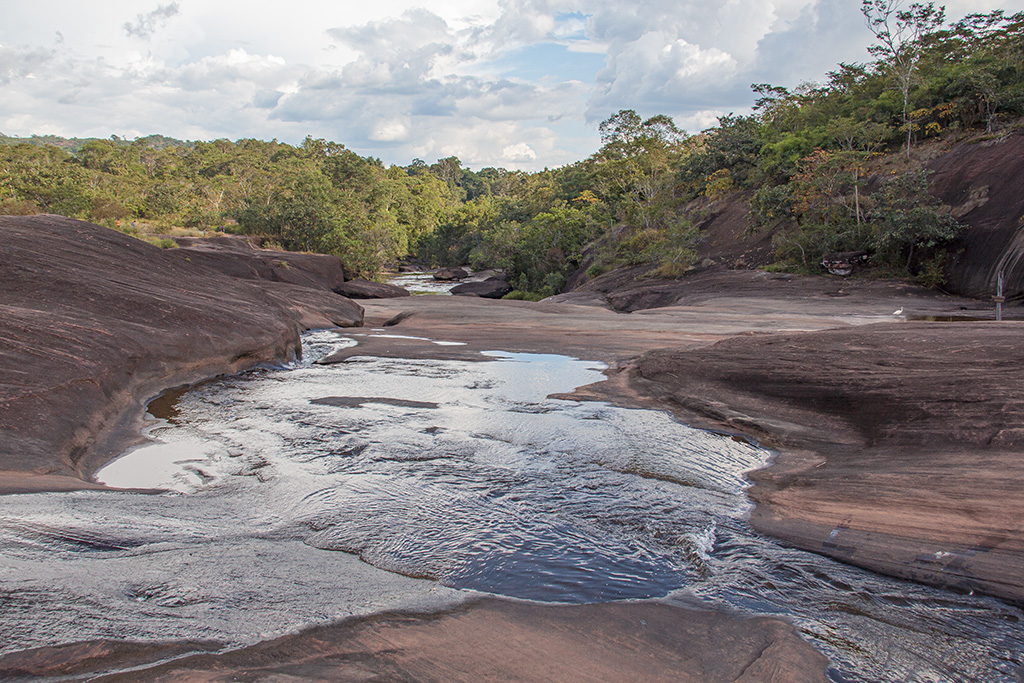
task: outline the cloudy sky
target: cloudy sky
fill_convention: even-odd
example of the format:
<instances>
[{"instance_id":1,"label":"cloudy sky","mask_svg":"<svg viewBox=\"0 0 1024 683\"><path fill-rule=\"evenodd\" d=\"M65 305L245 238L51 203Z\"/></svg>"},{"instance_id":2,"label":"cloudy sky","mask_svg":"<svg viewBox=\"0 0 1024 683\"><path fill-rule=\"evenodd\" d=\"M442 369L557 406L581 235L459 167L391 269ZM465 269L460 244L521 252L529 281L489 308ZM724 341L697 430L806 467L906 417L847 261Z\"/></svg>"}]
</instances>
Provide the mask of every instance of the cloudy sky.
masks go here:
<instances>
[{"instance_id":1,"label":"cloudy sky","mask_svg":"<svg viewBox=\"0 0 1024 683\"><path fill-rule=\"evenodd\" d=\"M857 0L431 0L103 0L0 0L0 132L10 135L49 134L83 137L134 137L157 133L185 139L258 138L298 143L307 135L335 140L360 153L402 165L454 155L474 170L490 165L531 170L571 163L598 149L597 124L620 109L634 108L642 115L667 114L692 133L714 124L717 114L747 112L753 100L749 84L762 81L789 87L821 78L839 62L866 61L869 41ZM1024 1L956 0L945 4L951 19L972 11L1024 10Z\"/></svg>"}]
</instances>

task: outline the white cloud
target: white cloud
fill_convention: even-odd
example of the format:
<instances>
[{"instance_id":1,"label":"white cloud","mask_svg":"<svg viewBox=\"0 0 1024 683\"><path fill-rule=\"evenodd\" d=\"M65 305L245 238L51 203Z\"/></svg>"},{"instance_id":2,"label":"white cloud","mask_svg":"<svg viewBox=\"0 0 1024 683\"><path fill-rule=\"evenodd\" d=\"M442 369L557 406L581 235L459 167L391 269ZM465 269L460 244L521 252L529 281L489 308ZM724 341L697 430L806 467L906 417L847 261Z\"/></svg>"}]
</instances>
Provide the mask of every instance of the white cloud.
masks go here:
<instances>
[{"instance_id":1,"label":"white cloud","mask_svg":"<svg viewBox=\"0 0 1024 683\"><path fill-rule=\"evenodd\" d=\"M534 161L537 157L536 153L527 143L516 143L518 144L506 146L502 151L502 158L513 162L524 161Z\"/></svg>"},{"instance_id":2,"label":"white cloud","mask_svg":"<svg viewBox=\"0 0 1024 683\"><path fill-rule=\"evenodd\" d=\"M138 14L134 22L129 21L123 24L123 29L127 36L143 39L149 38L157 29L161 27L170 19L179 13L180 7L179 2L175 1L165 5L159 5L156 9L144 14Z\"/></svg>"},{"instance_id":3,"label":"white cloud","mask_svg":"<svg viewBox=\"0 0 1024 683\"><path fill-rule=\"evenodd\" d=\"M298 142L308 134L332 139L393 164L457 154L467 166L510 165L530 169L572 162L597 149L596 123L624 107L647 116L664 112L692 132L710 126L720 114L745 111L752 103L751 82L767 82L792 87L807 79L820 79L840 61L863 61L869 38L855 0L650 0L639 3L599 0L440 0L423 9L421 0L379 0L369 3L304 0L285 8L271 0L109 0L103 3L51 0L44 3L6 3L0 30L0 131L10 134L52 133L100 137L156 133L202 139L253 137ZM984 0L946 2L951 17L989 9ZM1024 0L1004 0L1007 12L1024 10ZM584 58L583 53L604 55L604 59ZM558 58L567 49L574 59Z\"/></svg>"},{"instance_id":4,"label":"white cloud","mask_svg":"<svg viewBox=\"0 0 1024 683\"><path fill-rule=\"evenodd\" d=\"M384 142L393 142L403 140L407 138L409 131L408 125L404 122L393 118L392 120L380 121L371 134L369 139Z\"/></svg>"}]
</instances>

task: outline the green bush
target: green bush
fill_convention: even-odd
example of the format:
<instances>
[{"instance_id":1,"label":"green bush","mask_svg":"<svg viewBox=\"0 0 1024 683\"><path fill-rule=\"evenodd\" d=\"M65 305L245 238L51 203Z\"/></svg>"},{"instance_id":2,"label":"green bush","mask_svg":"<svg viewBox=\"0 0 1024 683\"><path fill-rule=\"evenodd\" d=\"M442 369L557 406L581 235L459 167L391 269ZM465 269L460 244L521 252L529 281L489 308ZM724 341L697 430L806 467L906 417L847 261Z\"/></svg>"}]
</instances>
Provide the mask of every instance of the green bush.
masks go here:
<instances>
[{"instance_id":1,"label":"green bush","mask_svg":"<svg viewBox=\"0 0 1024 683\"><path fill-rule=\"evenodd\" d=\"M530 292L516 289L504 296L503 299L512 300L530 301L533 302L539 301L550 296L545 294L537 292Z\"/></svg>"}]
</instances>

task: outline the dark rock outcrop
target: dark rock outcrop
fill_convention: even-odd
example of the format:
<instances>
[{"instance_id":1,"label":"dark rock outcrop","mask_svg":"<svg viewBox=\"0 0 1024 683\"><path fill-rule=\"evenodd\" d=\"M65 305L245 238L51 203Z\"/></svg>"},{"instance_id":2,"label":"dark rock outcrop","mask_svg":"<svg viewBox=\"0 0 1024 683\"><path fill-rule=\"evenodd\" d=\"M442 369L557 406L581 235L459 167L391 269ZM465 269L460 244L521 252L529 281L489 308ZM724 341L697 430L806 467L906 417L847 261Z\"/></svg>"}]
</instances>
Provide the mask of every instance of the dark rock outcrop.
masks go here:
<instances>
[{"instance_id":1,"label":"dark rock outcrop","mask_svg":"<svg viewBox=\"0 0 1024 683\"><path fill-rule=\"evenodd\" d=\"M176 238L179 249L169 252L173 258L181 258L194 264L205 266L236 278L288 283L318 289L332 290L347 281L341 261L335 256L262 249L255 247L247 237L220 236L211 238Z\"/></svg>"},{"instance_id":2,"label":"dark rock outcrop","mask_svg":"<svg viewBox=\"0 0 1024 683\"><path fill-rule=\"evenodd\" d=\"M800 638L794 626L768 617L742 619L723 613L696 611L653 602L576 605L547 605L488 599L440 614L386 613L314 628L243 648L215 653L179 656L187 644L167 644L165 661L152 664L157 653L116 641L98 641L87 650L73 646L23 652L0 658L0 673L20 677L63 674L103 673L115 680L307 680L311 681L384 680L462 681L479 680L551 681L579 680L584 681L636 680L677 683L826 681L827 659ZM97 654L97 661L75 661L78 650ZM115 656L123 656L118 669Z\"/></svg>"},{"instance_id":3,"label":"dark rock outcrop","mask_svg":"<svg viewBox=\"0 0 1024 683\"><path fill-rule=\"evenodd\" d=\"M443 268L433 273L433 278L440 281L464 280L469 274L469 272L461 268Z\"/></svg>"},{"instance_id":4,"label":"dark rock outcrop","mask_svg":"<svg viewBox=\"0 0 1024 683\"><path fill-rule=\"evenodd\" d=\"M296 355L302 328L361 325L363 310L357 304L330 291L281 282L233 278L192 261L185 249L164 250L106 228L57 216L0 217L0 405L0 491L74 487L90 477L94 469L135 440L144 402L166 388Z\"/></svg>"},{"instance_id":5,"label":"dark rock outcrop","mask_svg":"<svg viewBox=\"0 0 1024 683\"><path fill-rule=\"evenodd\" d=\"M951 251L954 255L947 270L948 288L957 294L973 297L989 297L995 294L997 273L1005 271L1005 294L1012 299L1024 298L1024 196L1020 180L1024 175L1024 132L1014 131L999 138L976 143L966 142L959 144L929 165L935 171L931 192L952 208L952 214L969 227L961 236Z\"/></svg>"},{"instance_id":6,"label":"dark rock outcrop","mask_svg":"<svg viewBox=\"0 0 1024 683\"><path fill-rule=\"evenodd\" d=\"M485 280L477 282L469 282L457 285L450 290L451 294L457 296L474 296L493 299L499 299L508 294L512 291L512 287L506 279L498 277L491 277Z\"/></svg>"},{"instance_id":7,"label":"dark rock outcrop","mask_svg":"<svg viewBox=\"0 0 1024 683\"><path fill-rule=\"evenodd\" d=\"M333 288L334 292L353 299L369 299L392 298L410 296L410 292L402 287L386 283L381 283L360 279L354 279L338 285Z\"/></svg>"}]
</instances>

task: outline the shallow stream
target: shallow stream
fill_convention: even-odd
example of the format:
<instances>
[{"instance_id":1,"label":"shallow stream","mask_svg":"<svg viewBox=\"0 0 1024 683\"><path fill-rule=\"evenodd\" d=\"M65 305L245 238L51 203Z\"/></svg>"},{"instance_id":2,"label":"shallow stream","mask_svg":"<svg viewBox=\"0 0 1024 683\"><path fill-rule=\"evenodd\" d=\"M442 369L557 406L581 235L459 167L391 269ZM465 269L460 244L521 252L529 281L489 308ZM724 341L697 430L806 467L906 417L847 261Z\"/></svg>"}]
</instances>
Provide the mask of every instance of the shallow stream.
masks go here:
<instances>
[{"instance_id":1,"label":"shallow stream","mask_svg":"<svg viewBox=\"0 0 1024 683\"><path fill-rule=\"evenodd\" d=\"M1021 611L994 599L961 595L886 578L779 545L748 527L745 473L766 463L771 454L744 441L685 427L660 412L546 398L601 379L601 365L559 356L495 353L485 362L395 360L360 357L336 366L313 362L354 341L341 332L307 334L303 362L288 368L264 369L205 383L160 406L149 435L158 443L137 450L99 472L98 479L119 487L167 487L172 493L88 492L0 496L0 652L102 637L149 639L210 638L241 645L343 617L395 608L435 608L455 604L478 591L539 601L571 603L650 598L788 618L832 660L834 680L903 681L1013 681L1024 651Z\"/></svg>"}]
</instances>

